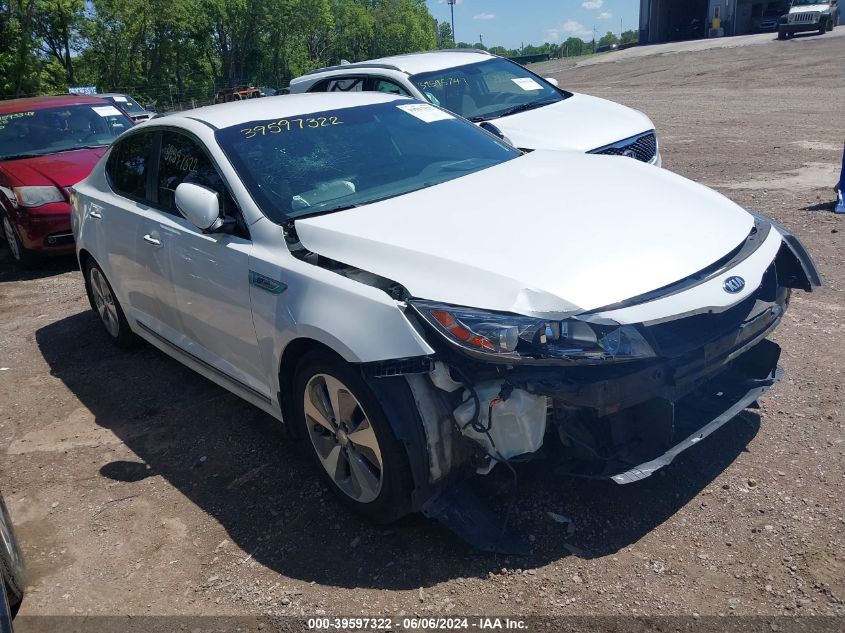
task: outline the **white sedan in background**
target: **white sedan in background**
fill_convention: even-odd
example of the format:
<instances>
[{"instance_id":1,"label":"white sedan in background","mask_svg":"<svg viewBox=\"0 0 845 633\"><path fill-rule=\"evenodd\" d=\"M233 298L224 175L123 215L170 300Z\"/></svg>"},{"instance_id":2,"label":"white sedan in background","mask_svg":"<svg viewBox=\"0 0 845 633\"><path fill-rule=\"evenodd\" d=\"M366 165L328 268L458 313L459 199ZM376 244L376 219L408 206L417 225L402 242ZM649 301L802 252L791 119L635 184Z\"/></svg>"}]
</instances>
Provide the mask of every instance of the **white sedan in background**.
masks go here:
<instances>
[{"instance_id":1,"label":"white sedan in background","mask_svg":"<svg viewBox=\"0 0 845 633\"><path fill-rule=\"evenodd\" d=\"M645 114L611 101L560 89L554 79L542 78L517 63L481 50L457 49L408 54L315 70L290 82L290 93L375 91L411 97L441 106L501 135L516 147L525 150L543 149L568 150L623 156L658 165L661 161L655 126Z\"/></svg>"},{"instance_id":2,"label":"white sedan in background","mask_svg":"<svg viewBox=\"0 0 845 633\"><path fill-rule=\"evenodd\" d=\"M646 477L736 415L777 380L779 347L765 338L782 319L791 288L810 290L821 282L811 260L789 231L680 176L636 162L569 152L522 152L445 110L405 97L368 93L356 95L313 94L213 106L156 119L125 133L73 194L73 230L89 297L112 341L127 346L139 337L284 422L299 438L330 486L348 506L379 522L419 510L439 518L480 548L496 549L500 532L494 520L465 521L478 504L455 511L468 498L459 485L470 471L485 474L498 463L531 458L544 444L571 472L626 483Z\"/></svg>"}]
</instances>

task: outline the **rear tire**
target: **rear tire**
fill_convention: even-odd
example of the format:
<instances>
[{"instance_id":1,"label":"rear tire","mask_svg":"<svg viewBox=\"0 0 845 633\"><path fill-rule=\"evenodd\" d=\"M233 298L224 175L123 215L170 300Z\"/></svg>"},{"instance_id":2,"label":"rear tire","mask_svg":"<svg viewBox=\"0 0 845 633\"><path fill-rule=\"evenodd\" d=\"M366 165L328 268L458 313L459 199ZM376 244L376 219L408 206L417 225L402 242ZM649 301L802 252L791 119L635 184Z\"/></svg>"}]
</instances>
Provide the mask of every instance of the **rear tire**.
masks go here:
<instances>
[{"instance_id":1,"label":"rear tire","mask_svg":"<svg viewBox=\"0 0 845 633\"><path fill-rule=\"evenodd\" d=\"M113 343L119 347L127 349L137 345L138 337L132 332L121 306L110 284L106 278L102 270L92 258L86 262L84 274L86 289L93 310L98 314L100 321Z\"/></svg>"},{"instance_id":2,"label":"rear tire","mask_svg":"<svg viewBox=\"0 0 845 633\"><path fill-rule=\"evenodd\" d=\"M22 601L25 581L23 558L13 530L11 521L4 501L0 496L0 591L4 588L8 599L10 611L12 616L16 614Z\"/></svg>"},{"instance_id":3,"label":"rear tire","mask_svg":"<svg viewBox=\"0 0 845 633\"><path fill-rule=\"evenodd\" d=\"M31 268L37 264L39 259L34 253L24 247L11 220L5 212L0 211L0 220L3 236L7 244L7 247L14 261L23 268Z\"/></svg>"},{"instance_id":4,"label":"rear tire","mask_svg":"<svg viewBox=\"0 0 845 633\"><path fill-rule=\"evenodd\" d=\"M355 367L327 351L314 351L305 355L298 364L294 377L293 410L303 448L307 451L324 480L347 507L375 523L391 523L410 513L412 480L405 448L396 438L381 406Z\"/></svg>"}]
</instances>

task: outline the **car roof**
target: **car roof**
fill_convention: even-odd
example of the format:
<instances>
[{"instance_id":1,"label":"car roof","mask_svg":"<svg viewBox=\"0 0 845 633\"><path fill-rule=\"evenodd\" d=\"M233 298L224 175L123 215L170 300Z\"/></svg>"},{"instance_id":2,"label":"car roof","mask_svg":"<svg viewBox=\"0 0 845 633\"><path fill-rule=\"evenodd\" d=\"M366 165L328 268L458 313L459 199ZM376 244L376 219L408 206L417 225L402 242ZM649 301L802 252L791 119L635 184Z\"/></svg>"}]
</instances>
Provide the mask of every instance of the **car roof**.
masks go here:
<instances>
[{"instance_id":1,"label":"car roof","mask_svg":"<svg viewBox=\"0 0 845 633\"><path fill-rule=\"evenodd\" d=\"M160 118L152 121L170 124L180 119L197 120L217 128L223 128L252 121L262 121L307 115L312 113L385 103L397 100L407 100L407 97L374 92L362 92L358 93L310 93L291 95L280 95L208 106L172 114L166 118L166 122ZM150 125L145 122L144 127Z\"/></svg>"},{"instance_id":2,"label":"car roof","mask_svg":"<svg viewBox=\"0 0 845 633\"><path fill-rule=\"evenodd\" d=\"M317 69L291 81L291 85L319 74L369 68L387 68L396 70L412 75L428 72L438 71L485 61L495 56L485 51L474 49L452 49L448 50L431 51L398 55L374 59L355 63Z\"/></svg>"},{"instance_id":3,"label":"car roof","mask_svg":"<svg viewBox=\"0 0 845 633\"><path fill-rule=\"evenodd\" d=\"M99 97L118 97L116 96L132 98L131 96L125 93L113 93L109 92L111 93L97 93L96 96Z\"/></svg>"},{"instance_id":4,"label":"car roof","mask_svg":"<svg viewBox=\"0 0 845 633\"><path fill-rule=\"evenodd\" d=\"M89 104L94 105L111 104L104 99L86 95L76 95L70 94L66 95L25 98L0 101L0 113L10 113L19 112L25 110L35 110L74 105L82 105Z\"/></svg>"}]
</instances>

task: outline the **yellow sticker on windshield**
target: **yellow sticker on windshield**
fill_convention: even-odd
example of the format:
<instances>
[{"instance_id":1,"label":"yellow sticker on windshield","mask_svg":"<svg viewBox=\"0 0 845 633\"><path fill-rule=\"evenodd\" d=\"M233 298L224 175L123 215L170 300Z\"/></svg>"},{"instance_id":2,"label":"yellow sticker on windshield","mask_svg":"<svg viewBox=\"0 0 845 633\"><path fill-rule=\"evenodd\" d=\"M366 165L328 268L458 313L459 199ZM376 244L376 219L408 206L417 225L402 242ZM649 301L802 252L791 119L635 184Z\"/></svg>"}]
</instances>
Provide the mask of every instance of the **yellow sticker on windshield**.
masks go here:
<instances>
[{"instance_id":1,"label":"yellow sticker on windshield","mask_svg":"<svg viewBox=\"0 0 845 633\"><path fill-rule=\"evenodd\" d=\"M35 112L33 111L25 111L27 112L22 112L6 114L0 115L0 129L4 129L7 123L11 120L26 117L30 117L34 116Z\"/></svg>"},{"instance_id":2,"label":"yellow sticker on windshield","mask_svg":"<svg viewBox=\"0 0 845 633\"><path fill-rule=\"evenodd\" d=\"M344 124L336 116L322 117L308 118L280 119L280 120L239 130L244 134L245 138L250 139L260 136L265 136L269 134L279 134L283 132L289 132L310 129L314 129Z\"/></svg>"}]
</instances>

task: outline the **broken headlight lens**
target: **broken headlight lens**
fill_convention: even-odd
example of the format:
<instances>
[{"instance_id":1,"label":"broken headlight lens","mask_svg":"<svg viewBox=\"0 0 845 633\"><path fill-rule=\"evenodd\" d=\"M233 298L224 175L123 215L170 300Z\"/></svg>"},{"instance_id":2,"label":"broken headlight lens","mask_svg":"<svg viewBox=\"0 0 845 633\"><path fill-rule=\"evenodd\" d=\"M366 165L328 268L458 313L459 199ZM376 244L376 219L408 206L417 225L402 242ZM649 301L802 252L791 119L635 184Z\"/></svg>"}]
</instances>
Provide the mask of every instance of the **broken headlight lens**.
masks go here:
<instances>
[{"instance_id":1,"label":"broken headlight lens","mask_svg":"<svg viewBox=\"0 0 845 633\"><path fill-rule=\"evenodd\" d=\"M633 325L598 325L575 319L553 321L518 315L504 314L425 301L414 300L409 303L434 329L451 343L471 353L510 362L529 362L533 360L555 360L585 363L619 362L655 357L654 351Z\"/></svg>"}]
</instances>

